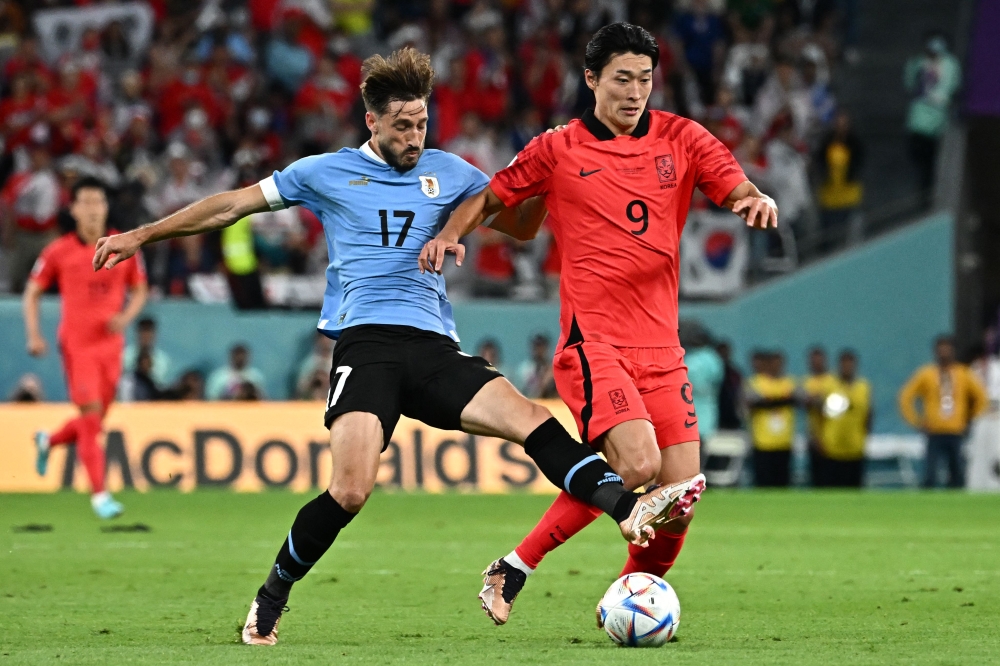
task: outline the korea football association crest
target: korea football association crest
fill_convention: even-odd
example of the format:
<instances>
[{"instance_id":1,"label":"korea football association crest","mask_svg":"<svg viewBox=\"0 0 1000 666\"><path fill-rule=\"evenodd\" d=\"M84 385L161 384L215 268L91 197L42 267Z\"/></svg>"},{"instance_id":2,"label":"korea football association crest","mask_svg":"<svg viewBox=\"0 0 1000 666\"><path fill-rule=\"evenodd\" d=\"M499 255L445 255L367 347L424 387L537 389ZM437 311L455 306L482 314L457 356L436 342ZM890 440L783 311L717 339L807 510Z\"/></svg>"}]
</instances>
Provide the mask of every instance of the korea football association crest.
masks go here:
<instances>
[{"instance_id":1,"label":"korea football association crest","mask_svg":"<svg viewBox=\"0 0 1000 666\"><path fill-rule=\"evenodd\" d=\"M433 175L420 175L419 178L421 185L421 190L428 198L437 198L440 193L440 185L437 177Z\"/></svg>"},{"instance_id":2,"label":"korea football association crest","mask_svg":"<svg viewBox=\"0 0 1000 666\"><path fill-rule=\"evenodd\" d=\"M661 183L666 182L676 181L676 172L672 154L668 154L655 157L655 162L658 178Z\"/></svg>"}]
</instances>

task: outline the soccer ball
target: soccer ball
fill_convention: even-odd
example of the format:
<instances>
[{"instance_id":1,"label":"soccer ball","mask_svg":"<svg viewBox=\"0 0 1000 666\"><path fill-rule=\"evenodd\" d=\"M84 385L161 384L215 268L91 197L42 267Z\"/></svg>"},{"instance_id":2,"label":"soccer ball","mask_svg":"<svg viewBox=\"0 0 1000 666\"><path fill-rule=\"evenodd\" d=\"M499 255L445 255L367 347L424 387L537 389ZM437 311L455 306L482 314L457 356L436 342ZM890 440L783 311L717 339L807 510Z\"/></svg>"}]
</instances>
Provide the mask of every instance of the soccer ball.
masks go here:
<instances>
[{"instance_id":1,"label":"soccer ball","mask_svg":"<svg viewBox=\"0 0 1000 666\"><path fill-rule=\"evenodd\" d=\"M669 641L675 634L680 622L680 605L676 593L666 581L654 575L643 573L632 573L621 577L613 583L600 602L598 612L605 630L615 643L628 647L658 647Z\"/></svg>"}]
</instances>

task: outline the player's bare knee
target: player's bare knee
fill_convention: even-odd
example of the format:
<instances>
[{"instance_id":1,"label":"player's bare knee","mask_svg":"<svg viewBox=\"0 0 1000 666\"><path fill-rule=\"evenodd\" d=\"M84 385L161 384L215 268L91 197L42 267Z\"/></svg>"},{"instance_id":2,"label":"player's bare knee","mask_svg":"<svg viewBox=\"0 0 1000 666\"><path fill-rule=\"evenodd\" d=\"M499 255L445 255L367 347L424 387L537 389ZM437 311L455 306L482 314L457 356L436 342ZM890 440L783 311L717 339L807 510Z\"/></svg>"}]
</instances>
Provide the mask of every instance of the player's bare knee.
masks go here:
<instances>
[{"instance_id":1,"label":"player's bare knee","mask_svg":"<svg viewBox=\"0 0 1000 666\"><path fill-rule=\"evenodd\" d=\"M549 409L536 403L529 401L531 408L528 417L533 425L530 428L532 431L553 417L553 415Z\"/></svg>"},{"instance_id":2,"label":"player's bare knee","mask_svg":"<svg viewBox=\"0 0 1000 666\"><path fill-rule=\"evenodd\" d=\"M630 489L634 489L647 484L654 479L659 469L659 459L651 456L637 455L635 457L627 460L620 464L621 469L616 470L622 478L626 487Z\"/></svg>"},{"instance_id":3,"label":"player's bare knee","mask_svg":"<svg viewBox=\"0 0 1000 666\"><path fill-rule=\"evenodd\" d=\"M354 484L348 483L343 485L332 485L329 491L331 495L343 509L351 513L356 513L361 510L370 496L372 489Z\"/></svg>"}]
</instances>

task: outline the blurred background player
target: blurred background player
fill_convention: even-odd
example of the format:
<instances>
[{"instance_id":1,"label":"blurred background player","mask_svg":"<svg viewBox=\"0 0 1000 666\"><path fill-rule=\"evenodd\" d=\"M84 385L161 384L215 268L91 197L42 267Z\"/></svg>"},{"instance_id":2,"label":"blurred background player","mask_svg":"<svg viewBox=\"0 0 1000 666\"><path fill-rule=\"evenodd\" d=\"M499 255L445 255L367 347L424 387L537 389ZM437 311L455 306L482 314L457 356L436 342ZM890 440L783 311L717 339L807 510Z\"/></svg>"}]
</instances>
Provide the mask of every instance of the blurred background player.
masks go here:
<instances>
[{"instance_id":1,"label":"blurred background player","mask_svg":"<svg viewBox=\"0 0 1000 666\"><path fill-rule=\"evenodd\" d=\"M96 242L106 233L108 205L104 183L95 179L84 177L73 186L69 211L75 222L75 231L66 234L45 247L35 264L23 296L23 304L28 352L35 357L45 355L48 346L39 326L39 304L42 293L55 283L62 297L61 317L58 338L70 398L81 413L50 434L40 430L35 437L38 474L45 475L51 446L76 444L78 457L85 467L92 490L91 504L96 514L104 519L119 516L124 509L105 488L105 457L98 439L104 418L115 396L122 366L123 332L144 306L147 294L146 274L141 257L129 259L119 272L94 271L91 264Z\"/></svg>"},{"instance_id":2,"label":"blurred background player","mask_svg":"<svg viewBox=\"0 0 1000 666\"><path fill-rule=\"evenodd\" d=\"M969 367L956 361L955 341L951 336L941 336L934 342L935 361L918 369L901 390L899 396L900 411L907 422L925 434L927 446L924 487L937 486L939 469L943 462L947 468L947 487L962 487L965 478L962 446L971 421L985 411L988 405L988 400L984 387Z\"/></svg>"},{"instance_id":3,"label":"blurred background player","mask_svg":"<svg viewBox=\"0 0 1000 666\"><path fill-rule=\"evenodd\" d=\"M646 109L660 52L656 39L646 29L620 21L601 28L586 45L585 84L595 93L595 106L561 132L540 135L521 151L511 165L497 173L483 192L463 203L421 255L422 269L440 272L446 251L465 256L459 240L480 225L480 215L512 208L532 198L542 197L562 259L560 337L553 363L555 383L574 416L583 441L602 453L631 488L652 482L697 500L705 484L700 468L698 421L678 333L679 240L696 187L717 205L739 214L752 227L777 226L777 206L750 182L727 148L701 125L671 113ZM485 612L499 625L507 621L513 599L545 555L595 520L600 513L562 492L535 528L514 551L487 567L481 598ZM662 527L647 548L630 547L623 574L640 571L662 576L674 564L693 514L689 511ZM532 238L537 228L515 230Z\"/></svg>"}]
</instances>

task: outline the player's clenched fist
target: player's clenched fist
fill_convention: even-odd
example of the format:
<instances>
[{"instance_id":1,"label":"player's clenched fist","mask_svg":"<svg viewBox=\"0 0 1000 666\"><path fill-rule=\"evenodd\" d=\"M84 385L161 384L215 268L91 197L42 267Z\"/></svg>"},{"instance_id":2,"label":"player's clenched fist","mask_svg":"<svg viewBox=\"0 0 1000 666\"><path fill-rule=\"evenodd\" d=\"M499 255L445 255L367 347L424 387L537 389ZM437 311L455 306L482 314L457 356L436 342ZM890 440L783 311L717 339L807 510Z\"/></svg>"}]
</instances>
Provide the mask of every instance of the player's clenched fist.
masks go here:
<instances>
[{"instance_id":1,"label":"player's clenched fist","mask_svg":"<svg viewBox=\"0 0 1000 666\"><path fill-rule=\"evenodd\" d=\"M421 273L431 271L440 274L443 266L446 254L451 253L456 256L456 265L461 266L463 262L465 253L465 246L458 242L441 238L436 238L426 243L419 256L418 261Z\"/></svg>"},{"instance_id":2,"label":"player's clenched fist","mask_svg":"<svg viewBox=\"0 0 1000 666\"><path fill-rule=\"evenodd\" d=\"M104 266L108 269L133 256L138 250L141 245L140 240L131 233L125 233L107 237L102 237L97 241L95 254L92 263L95 271Z\"/></svg>"}]
</instances>

